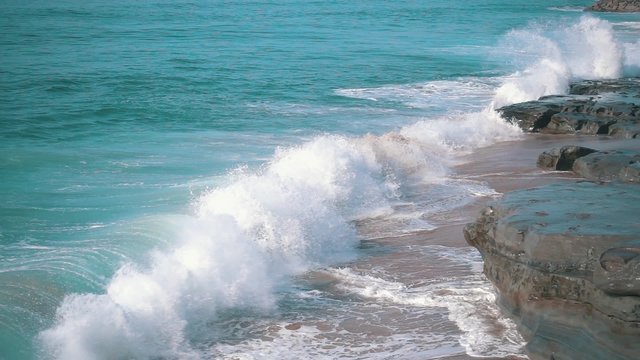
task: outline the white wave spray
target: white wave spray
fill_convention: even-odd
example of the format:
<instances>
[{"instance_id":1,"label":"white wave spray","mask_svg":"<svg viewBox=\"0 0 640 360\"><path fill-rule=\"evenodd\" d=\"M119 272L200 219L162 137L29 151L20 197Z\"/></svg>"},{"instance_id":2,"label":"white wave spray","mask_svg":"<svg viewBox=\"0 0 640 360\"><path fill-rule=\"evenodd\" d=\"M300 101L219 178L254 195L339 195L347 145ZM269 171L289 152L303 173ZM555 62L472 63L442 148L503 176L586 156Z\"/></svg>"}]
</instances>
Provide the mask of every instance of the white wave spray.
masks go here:
<instances>
[{"instance_id":1,"label":"white wave spray","mask_svg":"<svg viewBox=\"0 0 640 360\"><path fill-rule=\"evenodd\" d=\"M512 56L516 62L524 63L525 69L512 75L496 91L494 102L495 108L515 103L534 100L542 96L567 93L571 80L619 78L624 75L632 75L632 68L637 59L633 61L635 48L630 44L621 44L616 40L612 24L606 21L590 16L584 16L575 24L550 30L542 27L533 27L522 30L514 30L509 33L503 46L508 52L505 56Z\"/></svg>"},{"instance_id":2,"label":"white wave spray","mask_svg":"<svg viewBox=\"0 0 640 360\"><path fill-rule=\"evenodd\" d=\"M57 310L57 325L41 333L40 340L48 357L61 359L76 358L200 358L190 343L192 339L205 337L207 322L214 319L219 309L233 308L270 309L274 304L273 289L283 284L289 276L303 272L310 268L347 260L355 255L354 249L358 239L352 220L392 213L392 201L400 196L400 188L415 183L441 182L448 172L447 158L454 152L488 144L499 129L514 130L497 119L492 123L485 123L482 132L470 125L450 132L447 119L415 124L396 133L358 138L322 136L300 146L277 151L273 159L256 173L241 169L229 175L229 184L204 194L193 203L194 215L179 219L178 241L168 250L153 252L149 266L128 264L119 269L108 285L105 294L81 294L68 296Z\"/></svg>"}]
</instances>

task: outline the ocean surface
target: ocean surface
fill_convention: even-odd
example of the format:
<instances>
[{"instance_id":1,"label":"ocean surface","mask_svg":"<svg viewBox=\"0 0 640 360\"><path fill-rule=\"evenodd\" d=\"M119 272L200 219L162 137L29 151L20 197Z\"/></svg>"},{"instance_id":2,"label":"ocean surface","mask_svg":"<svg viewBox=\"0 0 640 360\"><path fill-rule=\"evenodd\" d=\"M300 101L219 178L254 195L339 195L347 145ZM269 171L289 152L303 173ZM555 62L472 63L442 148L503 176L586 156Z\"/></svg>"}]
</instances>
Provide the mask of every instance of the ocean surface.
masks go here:
<instances>
[{"instance_id":1,"label":"ocean surface","mask_svg":"<svg viewBox=\"0 0 640 360\"><path fill-rule=\"evenodd\" d=\"M454 176L452 168L459 157L499 141L519 139L521 134L493 111L503 105L564 92L573 80L640 76L640 14L595 14L581 11L592 1L524 0L412 1L220 1L216 0L82 1L2 0L0 10L0 359L427 359L453 355L521 356L523 343L513 324L498 313L492 288L481 273L481 256L472 249L404 240L439 227L444 215L479 198L500 195L483 182Z\"/></svg>"}]
</instances>

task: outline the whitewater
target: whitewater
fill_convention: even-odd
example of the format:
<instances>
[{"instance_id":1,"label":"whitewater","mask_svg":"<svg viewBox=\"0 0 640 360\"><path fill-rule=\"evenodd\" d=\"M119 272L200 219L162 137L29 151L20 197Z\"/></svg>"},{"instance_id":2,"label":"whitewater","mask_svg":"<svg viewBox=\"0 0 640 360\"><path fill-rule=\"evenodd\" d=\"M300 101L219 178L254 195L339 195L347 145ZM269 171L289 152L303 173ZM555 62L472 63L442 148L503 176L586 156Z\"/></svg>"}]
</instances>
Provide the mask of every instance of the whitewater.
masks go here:
<instances>
[{"instance_id":1,"label":"whitewater","mask_svg":"<svg viewBox=\"0 0 640 360\"><path fill-rule=\"evenodd\" d=\"M90 101L55 104L56 98L91 85L74 83L47 87L53 109L64 108L68 123L33 121L30 126L3 123L3 165L7 182L2 224L1 358L80 359L162 359L435 358L464 354L471 356L523 356L523 341L512 322L499 313L492 288L481 272L481 258L474 249L422 243L415 238L446 223L442 216L477 200L501 195L482 181L456 176L454 169L464 156L495 143L520 139L524 135L495 111L501 106L566 92L571 81L640 76L640 18L577 13L581 1L570 7L538 6L536 12L553 15L544 21L531 15L510 29L494 29L493 42L475 46L453 36L462 52L451 55L485 59L503 59L469 71L461 68L434 76L415 75L416 81L374 81L371 85L356 76L351 87L336 86L335 80L327 80L325 102L283 92L292 84L268 85L274 78L261 73L221 87L230 89L224 97L252 121L233 120L237 110L223 101L212 104L213 111L224 111L224 120L209 128L204 121L209 111L187 112L183 121L162 122L163 102L172 102L174 96L186 107L206 95L201 88L185 85L184 94L161 96L155 115L143 126L136 122L115 123L146 107L135 98L118 98L117 103L137 102L128 111L107 108L88 123L70 114ZM40 163L38 152L63 146L79 147ZM248 95L234 87L254 81L273 89ZM353 13L341 8L342 20L377 12L370 9ZM1 106L16 113L23 100L8 100ZM393 259L399 252L424 265L417 270L404 259ZM133 77L126 80L156 93L157 89ZM293 51L266 40L262 45L275 51ZM35 146L23 154L11 149L24 142ZM250 59L255 48L241 46L237 50ZM33 167L45 170L28 178L19 177ZM182 61L178 67L204 67L197 61ZM299 29L306 41L315 42L305 25ZM313 93L315 85L296 85ZM1 86L9 90L12 84L4 79ZM6 35L2 47L11 48ZM223 45L216 56L225 57ZM317 67L326 67L319 56ZM93 135L88 128L102 128ZM65 166L51 167L56 160ZM303 84L322 80L304 79ZM303 66L292 60L290 67Z\"/></svg>"}]
</instances>

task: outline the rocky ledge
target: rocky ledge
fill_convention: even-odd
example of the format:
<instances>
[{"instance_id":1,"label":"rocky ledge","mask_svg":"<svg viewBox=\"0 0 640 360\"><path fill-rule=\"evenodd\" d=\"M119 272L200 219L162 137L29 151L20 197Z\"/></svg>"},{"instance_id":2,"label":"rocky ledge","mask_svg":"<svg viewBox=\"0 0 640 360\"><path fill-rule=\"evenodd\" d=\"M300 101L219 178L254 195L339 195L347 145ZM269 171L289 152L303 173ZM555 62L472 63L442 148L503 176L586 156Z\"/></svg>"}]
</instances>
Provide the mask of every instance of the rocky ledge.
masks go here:
<instances>
[{"instance_id":1,"label":"rocky ledge","mask_svg":"<svg viewBox=\"0 0 640 360\"><path fill-rule=\"evenodd\" d=\"M572 183L567 182L508 193L501 200L486 208L475 222L466 226L464 231L467 242L479 250L484 259L484 273L497 288L499 305L515 319L528 342L527 349L533 359L637 359L640 352L640 156L640 146L635 150L618 150L604 151L578 146L566 146L546 151L539 156L537 166L548 170L571 171L585 180ZM640 139L640 78L597 81L584 81L571 85L568 95L546 96L534 101L510 105L498 109L502 116L526 131L553 134L581 134Z\"/></svg>"},{"instance_id":2,"label":"rocky ledge","mask_svg":"<svg viewBox=\"0 0 640 360\"><path fill-rule=\"evenodd\" d=\"M538 167L545 169L564 171L571 171L580 176L591 181L602 182L618 181L628 183L640 183L640 152L627 150L598 151L594 149L577 146L566 146L543 152L539 157L537 163Z\"/></svg>"},{"instance_id":3,"label":"rocky ledge","mask_svg":"<svg viewBox=\"0 0 640 360\"><path fill-rule=\"evenodd\" d=\"M636 12L640 11L640 0L601 0L592 6L587 8L586 10L594 11L613 12Z\"/></svg>"},{"instance_id":4,"label":"rocky ledge","mask_svg":"<svg viewBox=\"0 0 640 360\"><path fill-rule=\"evenodd\" d=\"M542 97L538 100L515 104L503 107L498 110L505 119L517 125L525 131L555 134L583 134L596 135L601 134L621 138L640 138L640 78L634 78L624 79L593 81L584 81L570 85L569 95L556 95Z\"/></svg>"},{"instance_id":5,"label":"rocky ledge","mask_svg":"<svg viewBox=\"0 0 640 360\"><path fill-rule=\"evenodd\" d=\"M596 183L583 181L575 183L562 183L508 193L497 203L485 209L479 218L464 229L466 241L479 250L484 258L484 272L497 288L499 295L499 305L516 319L524 336L528 341L527 349L532 359L637 359L640 349L640 185L620 182Z\"/></svg>"}]
</instances>

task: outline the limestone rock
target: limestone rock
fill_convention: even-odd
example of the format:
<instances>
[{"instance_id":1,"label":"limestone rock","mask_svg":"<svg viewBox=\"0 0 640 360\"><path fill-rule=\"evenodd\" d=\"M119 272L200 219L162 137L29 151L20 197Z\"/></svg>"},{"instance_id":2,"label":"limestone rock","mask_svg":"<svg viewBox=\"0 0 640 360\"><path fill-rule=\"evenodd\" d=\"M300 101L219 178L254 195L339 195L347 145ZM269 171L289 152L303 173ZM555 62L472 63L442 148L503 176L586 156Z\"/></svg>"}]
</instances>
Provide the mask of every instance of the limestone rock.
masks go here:
<instances>
[{"instance_id":1,"label":"limestone rock","mask_svg":"<svg viewBox=\"0 0 640 360\"><path fill-rule=\"evenodd\" d=\"M527 348L532 359L635 359L640 351L640 252L640 186L620 183L598 184L586 182L556 184L508 193L498 202L484 210L480 217L465 228L465 240L480 251L484 260L484 273L497 287L501 307L514 316L528 342Z\"/></svg>"},{"instance_id":2,"label":"limestone rock","mask_svg":"<svg viewBox=\"0 0 640 360\"><path fill-rule=\"evenodd\" d=\"M631 121L623 121L618 123L608 124L608 134L613 137L620 138L628 138L626 139L635 138L640 138L640 125L639 120L635 119Z\"/></svg>"},{"instance_id":3,"label":"limestone rock","mask_svg":"<svg viewBox=\"0 0 640 360\"><path fill-rule=\"evenodd\" d=\"M562 112L552 115L549 123L543 128L539 132L555 134L573 134L577 133L590 135L603 134L608 134L610 126L616 122L608 118L603 118L595 115L579 113Z\"/></svg>"},{"instance_id":4,"label":"limestone rock","mask_svg":"<svg viewBox=\"0 0 640 360\"><path fill-rule=\"evenodd\" d=\"M538 157L537 164L538 167L546 169L550 169L564 171L568 171L572 169L573 164L577 158L582 157L598 151L593 149L579 146L565 146L561 148L555 148L549 151L545 151Z\"/></svg>"},{"instance_id":5,"label":"limestone rock","mask_svg":"<svg viewBox=\"0 0 640 360\"><path fill-rule=\"evenodd\" d=\"M625 182L640 183L640 153L631 151L624 151L616 150L614 151L605 151L592 153L577 159L573 164L572 170L577 174L589 180L607 182L617 180Z\"/></svg>"}]
</instances>

